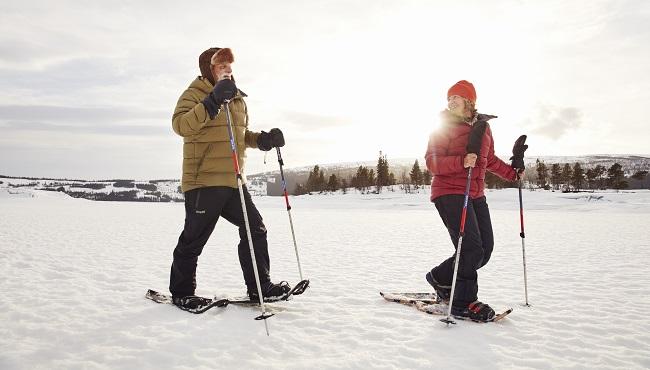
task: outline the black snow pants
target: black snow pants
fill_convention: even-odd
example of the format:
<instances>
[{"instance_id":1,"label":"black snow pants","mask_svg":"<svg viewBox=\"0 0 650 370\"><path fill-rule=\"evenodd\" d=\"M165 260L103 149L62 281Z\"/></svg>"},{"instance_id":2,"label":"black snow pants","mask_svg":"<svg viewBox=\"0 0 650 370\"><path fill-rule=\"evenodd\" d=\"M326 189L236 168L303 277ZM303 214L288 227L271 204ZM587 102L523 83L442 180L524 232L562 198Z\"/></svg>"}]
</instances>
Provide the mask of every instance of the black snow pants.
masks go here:
<instances>
[{"instance_id":1,"label":"black snow pants","mask_svg":"<svg viewBox=\"0 0 650 370\"><path fill-rule=\"evenodd\" d=\"M474 199L469 199L464 230L453 305L459 308L463 308L478 299L477 295L478 291L477 270L488 263L492 253L494 244L493 232L488 205L485 196ZM461 217L464 199L464 195L445 195L435 199L434 203L455 247L458 243ZM451 286L456 253L431 270L434 279L443 285Z\"/></svg>"},{"instance_id":2,"label":"black snow pants","mask_svg":"<svg viewBox=\"0 0 650 370\"><path fill-rule=\"evenodd\" d=\"M239 192L237 188L219 186L199 188L185 192L185 224L173 254L169 290L175 298L194 294L196 287L196 272L198 258L213 231L220 216L239 228L240 240L238 247L239 259L245 282L250 291L256 289L256 285ZM250 226L257 265L261 284L270 281L270 264L267 240L267 232L262 218L254 204L248 191L244 186L244 195Z\"/></svg>"}]
</instances>

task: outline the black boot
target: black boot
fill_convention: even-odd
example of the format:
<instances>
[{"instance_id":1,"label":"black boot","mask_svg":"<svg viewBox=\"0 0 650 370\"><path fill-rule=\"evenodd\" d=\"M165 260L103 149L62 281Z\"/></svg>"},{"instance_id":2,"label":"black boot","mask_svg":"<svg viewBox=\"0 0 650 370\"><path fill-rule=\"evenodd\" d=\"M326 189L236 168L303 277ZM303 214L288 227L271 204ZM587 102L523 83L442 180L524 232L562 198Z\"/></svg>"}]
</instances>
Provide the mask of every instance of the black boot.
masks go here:
<instances>
[{"instance_id":1,"label":"black boot","mask_svg":"<svg viewBox=\"0 0 650 370\"><path fill-rule=\"evenodd\" d=\"M173 303L180 308L187 311L194 311L199 310L207 306L212 303L213 299L198 296L190 295L192 296L177 297L173 297Z\"/></svg>"},{"instance_id":2,"label":"black boot","mask_svg":"<svg viewBox=\"0 0 650 370\"><path fill-rule=\"evenodd\" d=\"M451 293L451 288L447 286L442 285L437 281L433 277L431 272L428 272L425 277L427 281L434 289L436 293L438 301L448 304L450 299Z\"/></svg>"},{"instance_id":3,"label":"black boot","mask_svg":"<svg viewBox=\"0 0 650 370\"><path fill-rule=\"evenodd\" d=\"M276 284L269 281L262 284L261 289L262 290L263 298L279 298L285 295L291 290L291 286L286 281L282 281ZM258 291L256 286L248 289L248 295L251 301L259 301Z\"/></svg>"},{"instance_id":4,"label":"black boot","mask_svg":"<svg viewBox=\"0 0 650 370\"><path fill-rule=\"evenodd\" d=\"M459 307L453 306L451 311L452 315L458 317L463 318L467 318L474 321L483 322L488 322L493 320L495 316L495 311L488 305L477 301L471 303L465 307Z\"/></svg>"}]
</instances>

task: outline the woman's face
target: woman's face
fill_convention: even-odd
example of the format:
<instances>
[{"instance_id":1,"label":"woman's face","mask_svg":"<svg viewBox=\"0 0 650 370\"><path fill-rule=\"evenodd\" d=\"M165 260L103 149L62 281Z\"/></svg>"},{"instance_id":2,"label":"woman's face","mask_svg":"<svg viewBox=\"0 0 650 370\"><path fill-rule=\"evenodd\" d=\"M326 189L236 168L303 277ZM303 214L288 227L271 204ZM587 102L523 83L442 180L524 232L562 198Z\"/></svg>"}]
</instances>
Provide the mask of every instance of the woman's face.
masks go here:
<instances>
[{"instance_id":1,"label":"woman's face","mask_svg":"<svg viewBox=\"0 0 650 370\"><path fill-rule=\"evenodd\" d=\"M457 95L453 95L448 98L448 107L449 111L458 116L464 116L465 110L466 112L465 100L464 98Z\"/></svg>"}]
</instances>

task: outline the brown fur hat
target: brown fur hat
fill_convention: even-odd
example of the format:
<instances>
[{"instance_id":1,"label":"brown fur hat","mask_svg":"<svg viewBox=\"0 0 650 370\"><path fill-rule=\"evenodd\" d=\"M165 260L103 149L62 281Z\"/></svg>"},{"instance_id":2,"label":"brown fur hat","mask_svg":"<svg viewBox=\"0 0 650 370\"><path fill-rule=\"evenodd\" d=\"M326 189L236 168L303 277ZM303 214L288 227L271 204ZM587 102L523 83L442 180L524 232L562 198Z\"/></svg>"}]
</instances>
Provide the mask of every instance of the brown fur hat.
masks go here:
<instances>
[{"instance_id":1,"label":"brown fur hat","mask_svg":"<svg viewBox=\"0 0 650 370\"><path fill-rule=\"evenodd\" d=\"M230 48L222 48L214 47L208 49L201 53L199 57L199 64L201 75L204 78L209 80L212 85L216 84L211 69L211 65L227 62L228 63L234 63L234 56Z\"/></svg>"},{"instance_id":2,"label":"brown fur hat","mask_svg":"<svg viewBox=\"0 0 650 370\"><path fill-rule=\"evenodd\" d=\"M212 56L211 61L211 65L214 65L222 63L234 63L234 56L231 49L229 48L223 48L219 50Z\"/></svg>"},{"instance_id":3,"label":"brown fur hat","mask_svg":"<svg viewBox=\"0 0 650 370\"><path fill-rule=\"evenodd\" d=\"M212 77L211 67L210 69L211 59L215 53L222 49L220 48L214 47L206 50L200 54L199 59L199 66L202 77L209 80L213 86L215 83L213 75Z\"/></svg>"}]
</instances>

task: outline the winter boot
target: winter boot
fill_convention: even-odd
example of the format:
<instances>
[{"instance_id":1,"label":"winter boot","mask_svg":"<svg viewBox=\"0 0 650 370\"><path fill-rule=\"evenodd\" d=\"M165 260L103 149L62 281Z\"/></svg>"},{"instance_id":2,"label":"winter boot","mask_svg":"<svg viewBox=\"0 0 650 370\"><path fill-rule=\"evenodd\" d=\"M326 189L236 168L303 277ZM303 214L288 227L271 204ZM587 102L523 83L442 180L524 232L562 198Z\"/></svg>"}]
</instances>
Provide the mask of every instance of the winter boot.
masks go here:
<instances>
[{"instance_id":1,"label":"winter boot","mask_svg":"<svg viewBox=\"0 0 650 370\"><path fill-rule=\"evenodd\" d=\"M426 279L429 284L433 287L436 293L437 297L440 302L448 304L450 299L451 293L451 288L448 286L444 286L439 283L435 280L429 271L426 275Z\"/></svg>"},{"instance_id":2,"label":"winter boot","mask_svg":"<svg viewBox=\"0 0 650 370\"><path fill-rule=\"evenodd\" d=\"M474 321L481 322L488 322L493 320L495 316L495 312L489 305L476 301L471 303L465 307L459 307L453 306L451 312L453 316L461 318L467 318Z\"/></svg>"},{"instance_id":3,"label":"winter boot","mask_svg":"<svg viewBox=\"0 0 650 370\"><path fill-rule=\"evenodd\" d=\"M190 295L191 296L177 297L173 297L173 303L180 308L187 311L194 311L199 310L207 306L212 303L213 299L198 296Z\"/></svg>"},{"instance_id":4,"label":"winter boot","mask_svg":"<svg viewBox=\"0 0 650 370\"><path fill-rule=\"evenodd\" d=\"M282 281L276 285L270 281L262 283L261 290L262 290L263 298L281 298L291 290L291 286L286 281ZM253 287L248 289L248 295L251 301L259 301L257 287Z\"/></svg>"}]
</instances>

